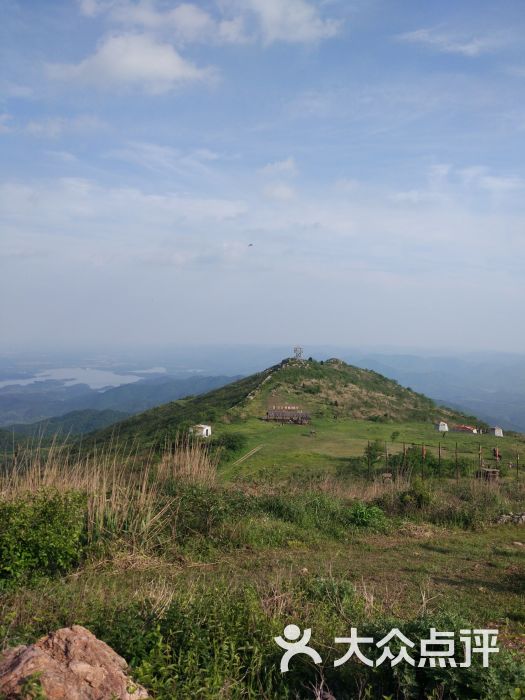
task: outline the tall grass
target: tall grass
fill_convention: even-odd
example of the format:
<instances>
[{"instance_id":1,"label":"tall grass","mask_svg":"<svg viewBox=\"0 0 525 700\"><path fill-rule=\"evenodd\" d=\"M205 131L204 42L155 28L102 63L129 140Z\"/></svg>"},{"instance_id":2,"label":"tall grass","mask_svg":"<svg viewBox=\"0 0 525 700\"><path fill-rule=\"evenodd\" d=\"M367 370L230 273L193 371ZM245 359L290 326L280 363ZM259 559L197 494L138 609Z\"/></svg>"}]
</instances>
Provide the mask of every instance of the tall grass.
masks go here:
<instances>
[{"instance_id":1,"label":"tall grass","mask_svg":"<svg viewBox=\"0 0 525 700\"><path fill-rule=\"evenodd\" d=\"M15 500L31 494L46 492L77 492L87 496L86 528L88 544L106 536L124 538L135 549L147 549L177 508L175 499L168 496L167 484L174 480L211 485L215 479L217 461L207 448L197 441L177 440L158 461L153 451L145 455L133 449L94 451L86 456L78 456L67 443L54 442L48 449L38 444L23 451L0 471L0 501Z\"/></svg>"},{"instance_id":2,"label":"tall grass","mask_svg":"<svg viewBox=\"0 0 525 700\"><path fill-rule=\"evenodd\" d=\"M212 451L204 441L185 436L177 439L173 445L167 446L157 468L157 477L163 481L175 479L188 483L212 486L216 480L217 468L220 456L219 451Z\"/></svg>"}]
</instances>

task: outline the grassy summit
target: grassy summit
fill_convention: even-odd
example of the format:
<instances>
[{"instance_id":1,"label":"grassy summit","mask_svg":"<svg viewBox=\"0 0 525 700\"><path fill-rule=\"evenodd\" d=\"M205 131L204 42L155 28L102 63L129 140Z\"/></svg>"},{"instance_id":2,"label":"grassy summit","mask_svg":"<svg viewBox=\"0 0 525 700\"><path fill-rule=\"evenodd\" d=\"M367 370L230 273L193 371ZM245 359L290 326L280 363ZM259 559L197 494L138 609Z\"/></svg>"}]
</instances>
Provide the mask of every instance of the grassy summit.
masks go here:
<instances>
[{"instance_id":1,"label":"grassy summit","mask_svg":"<svg viewBox=\"0 0 525 700\"><path fill-rule=\"evenodd\" d=\"M315 419L331 418L375 421L381 423L399 423L408 422L431 423L439 417L451 421L466 421L466 416L450 409L438 408L432 400L407 388L373 371L360 369L336 359L320 362L313 360L300 361L288 359L275 366L202 395L168 403L132 417L104 430L93 433L92 437L98 443L105 442L116 435L120 441L134 442L148 447L166 438L171 438L192 423L201 422L225 424L263 417L270 405L290 404L299 405Z\"/></svg>"}]
</instances>

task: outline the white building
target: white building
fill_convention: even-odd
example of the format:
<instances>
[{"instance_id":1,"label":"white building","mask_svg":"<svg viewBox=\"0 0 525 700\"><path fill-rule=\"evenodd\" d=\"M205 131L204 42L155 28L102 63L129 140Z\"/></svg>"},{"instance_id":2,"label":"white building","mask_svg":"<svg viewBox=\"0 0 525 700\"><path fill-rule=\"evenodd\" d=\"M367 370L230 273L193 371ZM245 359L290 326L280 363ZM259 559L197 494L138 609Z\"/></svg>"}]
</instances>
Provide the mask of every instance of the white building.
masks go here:
<instances>
[{"instance_id":1,"label":"white building","mask_svg":"<svg viewBox=\"0 0 525 700\"><path fill-rule=\"evenodd\" d=\"M203 424L198 424L190 427L190 433L197 435L201 437L210 437L212 432L211 426Z\"/></svg>"},{"instance_id":2,"label":"white building","mask_svg":"<svg viewBox=\"0 0 525 700\"><path fill-rule=\"evenodd\" d=\"M497 426L490 428L490 433L496 437L503 437L503 430L501 427Z\"/></svg>"},{"instance_id":3,"label":"white building","mask_svg":"<svg viewBox=\"0 0 525 700\"><path fill-rule=\"evenodd\" d=\"M441 421L435 424L436 431L437 430L443 433L450 431L448 425L445 421Z\"/></svg>"}]
</instances>

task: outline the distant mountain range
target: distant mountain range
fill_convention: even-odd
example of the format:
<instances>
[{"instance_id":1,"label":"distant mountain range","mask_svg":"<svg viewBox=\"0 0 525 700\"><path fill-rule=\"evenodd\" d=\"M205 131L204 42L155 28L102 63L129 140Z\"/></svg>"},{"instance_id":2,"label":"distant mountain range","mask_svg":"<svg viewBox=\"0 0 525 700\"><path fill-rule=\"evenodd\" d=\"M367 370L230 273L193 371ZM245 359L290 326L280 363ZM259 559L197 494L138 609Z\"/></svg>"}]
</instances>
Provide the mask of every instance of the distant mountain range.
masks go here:
<instances>
[{"instance_id":1,"label":"distant mountain range","mask_svg":"<svg viewBox=\"0 0 525 700\"><path fill-rule=\"evenodd\" d=\"M0 392L0 426L25 434L41 431L47 432L46 424L67 432L87 432L86 426L93 424L92 430L102 427L122 418L126 415L137 413L158 405L192 395L204 393L233 381L239 377L199 375L181 379L166 376L146 378L136 382L104 390L95 390L84 384L66 385L59 381L53 380L36 382L25 386L15 385L4 387ZM20 424L36 424L31 428L25 428ZM94 412L103 412L97 418ZM88 411L82 417L79 413Z\"/></svg>"},{"instance_id":2,"label":"distant mountain range","mask_svg":"<svg viewBox=\"0 0 525 700\"><path fill-rule=\"evenodd\" d=\"M194 348L169 355L150 358L150 366L162 364L169 368L167 374L145 377L133 383L97 391L84 384L66 386L64 382L53 380L39 381L25 386L13 385L0 388L0 427L35 422L81 410L117 411L128 414L134 414L185 396L201 394L278 362L290 348L233 346L225 348ZM525 431L525 356L501 353L474 353L452 356L394 352L389 349L369 352L357 349L325 347L305 347L305 355L314 354L321 359L338 356L353 365L374 370L434 399L438 402L478 416L488 423L512 430ZM15 362L4 368L2 379L18 376L25 380L28 375L17 368ZM137 366L130 357L117 371L134 372ZM79 358L63 358L64 365L81 362ZM199 374L188 375L195 367L199 368ZM78 417L73 417L74 424L78 426ZM110 419L110 413L99 420ZM83 367L89 359L83 358Z\"/></svg>"},{"instance_id":3,"label":"distant mountain range","mask_svg":"<svg viewBox=\"0 0 525 700\"><path fill-rule=\"evenodd\" d=\"M352 361L359 366L375 370L433 398L437 402L473 413L492 425L497 425L510 430L525 432L525 357L518 355L490 354L472 354L459 357L425 357L412 355L392 354L369 354L358 358L351 356Z\"/></svg>"},{"instance_id":4,"label":"distant mountain range","mask_svg":"<svg viewBox=\"0 0 525 700\"><path fill-rule=\"evenodd\" d=\"M109 409L100 410L92 409L73 411L63 415L28 424L16 424L9 426L6 432L14 433L18 436L38 437L49 437L55 435L65 437L69 435L81 435L104 428L127 418L130 414Z\"/></svg>"}]
</instances>

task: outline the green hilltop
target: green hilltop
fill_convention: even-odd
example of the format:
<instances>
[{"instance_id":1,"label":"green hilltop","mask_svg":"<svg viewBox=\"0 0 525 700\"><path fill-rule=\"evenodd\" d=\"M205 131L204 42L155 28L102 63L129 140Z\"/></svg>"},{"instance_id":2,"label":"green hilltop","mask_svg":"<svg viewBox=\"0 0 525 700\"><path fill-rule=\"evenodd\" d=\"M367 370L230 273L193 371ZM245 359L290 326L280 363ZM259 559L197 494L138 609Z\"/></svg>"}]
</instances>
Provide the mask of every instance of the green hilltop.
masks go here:
<instances>
[{"instance_id":1,"label":"green hilltop","mask_svg":"<svg viewBox=\"0 0 525 700\"><path fill-rule=\"evenodd\" d=\"M90 439L98 444L113 440L145 446L152 446L167 438L171 439L194 423L230 424L263 417L271 405L293 404L299 406L315 419L327 418L363 420L381 423L404 423L408 422L431 423L438 419L464 422L468 417L451 409L439 407L429 398L375 372L351 366L337 359L324 361L286 359L279 364L205 394L168 403L131 417L108 428L91 433Z\"/></svg>"}]
</instances>

